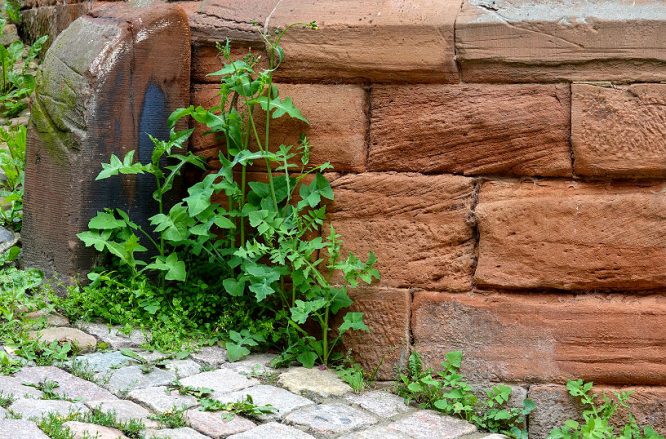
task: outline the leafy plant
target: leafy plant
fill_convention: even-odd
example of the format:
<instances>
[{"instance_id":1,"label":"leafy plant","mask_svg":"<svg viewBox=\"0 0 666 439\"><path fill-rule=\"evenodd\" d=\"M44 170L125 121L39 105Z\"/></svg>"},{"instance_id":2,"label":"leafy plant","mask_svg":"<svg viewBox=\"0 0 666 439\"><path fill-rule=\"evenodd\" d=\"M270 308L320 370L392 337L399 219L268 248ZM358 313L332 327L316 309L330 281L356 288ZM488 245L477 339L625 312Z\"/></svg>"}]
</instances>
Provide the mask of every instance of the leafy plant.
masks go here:
<instances>
[{"instance_id":1,"label":"leafy plant","mask_svg":"<svg viewBox=\"0 0 666 439\"><path fill-rule=\"evenodd\" d=\"M210 398L203 398L199 399L200 407L200 411L223 411L222 418L228 420L232 419L234 415L243 415L249 417L256 418L260 416L275 413L276 409L272 405L268 404L259 406L254 403L251 395L246 395L244 400L242 400L224 403Z\"/></svg>"},{"instance_id":2,"label":"leafy plant","mask_svg":"<svg viewBox=\"0 0 666 439\"><path fill-rule=\"evenodd\" d=\"M365 263L351 253L343 257L340 237L331 226L327 236L321 236L320 231L325 219L327 200L334 200L333 191L323 172L331 168L329 163L313 166L309 164L310 144L303 135L298 145L276 145L271 142L271 121L283 117L308 122L289 97L281 97L271 77L285 57L279 43L287 28L276 31L274 36L265 35L268 69L256 71L260 59L250 52L243 60L231 61L229 44L220 47L227 64L213 76L220 77L220 102L211 108L190 107L177 110L169 117L170 135L166 141L151 137L155 149L149 163L136 162L133 150L121 158L112 154L110 163L104 163L98 179L141 174L151 175L156 183L153 197L158 212L149 219L152 229L146 230L121 209L107 209L90 220L88 230L77 235L87 246L93 247L130 274L129 283L103 273L92 273L93 285L108 284L142 285L139 291L151 291L150 299L137 302L149 314L155 314L164 306L182 306L162 293L165 289L174 296L183 296L192 283L204 283L204 297L217 303L232 301L249 311L249 320L255 318L268 323L258 332L254 324L226 327L226 345L232 359L240 359L262 344L275 343L283 349L277 363L297 361L307 367L341 358L334 349L346 332L352 330L368 331L361 312L340 312L352 304L347 288L379 278L373 253ZM193 130L176 131L176 123L186 117L190 117L224 139L219 158L221 167L187 189L188 195L175 203L167 203L177 180L187 166L205 170L204 161L191 153L181 151ZM265 166L265 178L249 182L249 169ZM342 313L341 324L333 329L333 317ZM262 118L263 136L256 128Z\"/></svg>"},{"instance_id":3,"label":"leafy plant","mask_svg":"<svg viewBox=\"0 0 666 439\"><path fill-rule=\"evenodd\" d=\"M359 393L366 389L367 385L364 369L358 364L352 364L348 366L340 366L336 368L336 373L340 379L341 379L350 386L355 393Z\"/></svg>"},{"instance_id":4,"label":"leafy plant","mask_svg":"<svg viewBox=\"0 0 666 439\"><path fill-rule=\"evenodd\" d=\"M508 406L512 391L507 385L496 385L487 392L485 400L481 402L460 372L462 361L462 352L454 351L446 354L446 359L441 364L441 369L436 372L432 369L424 369L421 356L415 351L409 357L407 369L400 377L400 383L397 390L407 403L415 402L422 408L432 409L464 419L482 429L520 439L528 437L525 428L526 417L534 410L535 406L531 400L525 398L522 409Z\"/></svg>"},{"instance_id":5,"label":"leafy plant","mask_svg":"<svg viewBox=\"0 0 666 439\"><path fill-rule=\"evenodd\" d=\"M581 422L574 420L566 420L561 427L553 429L549 435L549 439L586 439L590 438L601 439L611 438L634 439L663 439L664 437L656 432L652 426L639 426L633 414L629 412L629 399L632 393L627 391L613 392L614 400L605 393L597 397L592 393L593 383L580 380L569 380L566 385L569 394L577 400L583 407L582 418ZM627 411L627 422L621 427L615 427L616 416L622 410Z\"/></svg>"},{"instance_id":6,"label":"leafy plant","mask_svg":"<svg viewBox=\"0 0 666 439\"><path fill-rule=\"evenodd\" d=\"M39 54L48 38L47 36L42 36L31 46L26 46L20 41L15 41L6 47L0 44L0 113L6 117L12 117L20 113L26 106L25 98L33 92L35 87L35 77L30 71L31 65ZM3 33L6 24L4 18L0 23L0 33ZM12 9L5 9L11 14Z\"/></svg>"},{"instance_id":7,"label":"leafy plant","mask_svg":"<svg viewBox=\"0 0 666 439\"><path fill-rule=\"evenodd\" d=\"M6 395L2 392L0 392L0 408L8 408L15 400L14 396L11 394Z\"/></svg>"},{"instance_id":8,"label":"leafy plant","mask_svg":"<svg viewBox=\"0 0 666 439\"><path fill-rule=\"evenodd\" d=\"M99 425L120 430L127 437L133 439L138 439L142 437L142 433L145 428L144 424L140 420L134 419L125 422L118 420L115 411L107 412L94 408L90 411L85 413L75 412L65 416L54 413L50 413L40 419L38 423L39 428L48 436L53 439L74 439L74 434L67 428L63 424L69 421L76 421L86 423Z\"/></svg>"},{"instance_id":9,"label":"leafy plant","mask_svg":"<svg viewBox=\"0 0 666 439\"><path fill-rule=\"evenodd\" d=\"M4 174L6 179L0 185L0 196L4 200L4 205L0 212L0 220L6 225L20 232L22 219L24 174L27 131L25 126L19 125L8 129L4 128L0 128L0 140L7 145L7 149L0 149L0 168Z\"/></svg>"},{"instance_id":10,"label":"leafy plant","mask_svg":"<svg viewBox=\"0 0 666 439\"><path fill-rule=\"evenodd\" d=\"M178 409L174 408L173 410L166 412L149 415L149 419L154 420L165 426L167 428L180 428L186 426L186 421L184 415L185 409Z\"/></svg>"}]
</instances>

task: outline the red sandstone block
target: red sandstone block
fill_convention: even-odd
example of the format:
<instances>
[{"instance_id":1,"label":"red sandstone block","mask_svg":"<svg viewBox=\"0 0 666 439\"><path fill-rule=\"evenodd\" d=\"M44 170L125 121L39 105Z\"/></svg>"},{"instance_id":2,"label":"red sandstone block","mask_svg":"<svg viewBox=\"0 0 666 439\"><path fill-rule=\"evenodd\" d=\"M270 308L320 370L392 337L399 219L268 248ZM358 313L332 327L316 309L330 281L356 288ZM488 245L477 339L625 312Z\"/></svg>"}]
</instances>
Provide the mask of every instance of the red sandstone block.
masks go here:
<instances>
[{"instance_id":1,"label":"red sandstone block","mask_svg":"<svg viewBox=\"0 0 666 439\"><path fill-rule=\"evenodd\" d=\"M529 417L529 437L536 439L546 439L553 428L562 426L563 422L569 419L580 420L581 407L568 393L565 387L561 385L532 385L529 390L528 397L536 403L536 409ZM666 434L666 387L624 387L594 386L595 394L599 395L603 393L610 395L614 392L623 391L633 392L629 401L631 411L635 416L639 425L650 425L662 434ZM615 423L617 428L628 420L624 412L616 416L619 423Z\"/></svg>"},{"instance_id":2,"label":"red sandstone block","mask_svg":"<svg viewBox=\"0 0 666 439\"><path fill-rule=\"evenodd\" d=\"M514 289L537 288L572 290L586 289L639 290L655 289L666 286L666 199L664 195L666 185L652 183L618 184L600 184L569 181L492 181L482 184L476 213L479 232L478 264L475 275L476 282L481 286Z\"/></svg>"},{"instance_id":3,"label":"red sandstone block","mask_svg":"<svg viewBox=\"0 0 666 439\"><path fill-rule=\"evenodd\" d=\"M666 80L666 4L658 0L631 2L620 0L600 0L593 2L546 2L538 0L466 0L456 21L456 55L461 65L463 80L467 82L537 82L569 80L659 81Z\"/></svg>"},{"instance_id":4,"label":"red sandstone block","mask_svg":"<svg viewBox=\"0 0 666 439\"><path fill-rule=\"evenodd\" d=\"M271 146L276 149L281 144L294 145L298 143L300 134L304 133L308 138L312 147L310 164L315 165L330 161L336 171L362 172L365 167L366 148L365 143L367 126L366 103L366 94L362 87L354 85L279 84L280 94L284 97L291 97L294 103L309 121L309 125L295 119L285 117L271 121ZM218 85L199 85L195 87L192 99L194 105L201 105L208 107L219 103ZM220 141L212 135L205 135L204 127L199 126L193 136L191 144L195 150L204 150L219 145ZM255 118L258 123L258 132L264 133L264 116L260 115ZM300 164L300 157L293 162Z\"/></svg>"},{"instance_id":5,"label":"red sandstone block","mask_svg":"<svg viewBox=\"0 0 666 439\"><path fill-rule=\"evenodd\" d=\"M377 370L377 378L386 380L395 379L399 370L404 367L409 354L410 340L409 335L411 296L408 289L365 287L349 291L354 302L349 311L359 311L364 313L364 320L370 332L352 331L348 332L343 339L343 349L352 349L356 360L368 371Z\"/></svg>"},{"instance_id":6,"label":"red sandstone block","mask_svg":"<svg viewBox=\"0 0 666 439\"><path fill-rule=\"evenodd\" d=\"M412 313L412 327L415 351L422 352L430 365L437 365L447 351L462 350L464 354L463 370L474 381L484 381L564 383L567 379L582 378L600 383L646 385L662 385L666 383L666 364L663 347L666 342L666 296L660 294L638 297L616 294L610 295L496 294L456 294L425 292L416 292L414 298Z\"/></svg>"},{"instance_id":7,"label":"red sandstone block","mask_svg":"<svg viewBox=\"0 0 666 439\"><path fill-rule=\"evenodd\" d=\"M573 84L572 89L572 138L576 173L584 176L639 177L666 177L666 88L666 84L634 84L627 86L606 86L587 84Z\"/></svg>"},{"instance_id":8,"label":"red sandstone block","mask_svg":"<svg viewBox=\"0 0 666 439\"><path fill-rule=\"evenodd\" d=\"M377 171L451 172L468 175L491 174L561 176L571 175L571 164L569 146L570 124L570 93L568 85L465 85L396 85L374 86L371 91L371 143L368 161L368 170Z\"/></svg>"},{"instance_id":9,"label":"red sandstone block","mask_svg":"<svg viewBox=\"0 0 666 439\"><path fill-rule=\"evenodd\" d=\"M350 250L363 259L369 251L374 251L378 259L377 267L381 273L380 286L409 288L415 287L455 291L467 291L471 286L471 279L474 256L474 239L472 230L467 220L471 210L474 188L472 179L459 176L425 176L417 174L392 174L367 173L358 175L345 175L333 180L332 185L335 192L335 200L329 210L329 220L343 237L344 249ZM328 234L328 224L322 229Z\"/></svg>"}]
</instances>

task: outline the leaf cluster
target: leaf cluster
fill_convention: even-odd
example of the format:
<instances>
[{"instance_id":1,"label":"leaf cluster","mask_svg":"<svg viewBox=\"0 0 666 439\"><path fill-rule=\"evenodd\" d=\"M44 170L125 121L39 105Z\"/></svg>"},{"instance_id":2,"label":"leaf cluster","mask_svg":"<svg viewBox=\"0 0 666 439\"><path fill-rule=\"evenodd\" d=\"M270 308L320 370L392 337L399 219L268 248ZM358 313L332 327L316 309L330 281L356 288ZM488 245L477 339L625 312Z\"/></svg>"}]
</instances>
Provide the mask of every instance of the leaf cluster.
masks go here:
<instances>
[{"instance_id":1,"label":"leaf cluster","mask_svg":"<svg viewBox=\"0 0 666 439\"><path fill-rule=\"evenodd\" d=\"M605 393L598 396L593 395L593 383L578 379L568 381L566 385L568 393L583 406L582 419L578 421L570 419L565 421L562 426L552 430L549 435L549 439L609 439L613 438L630 439L661 439L665 437L657 433L652 426L639 426L634 415L630 411L629 399L632 393L628 391L614 392L612 397ZM621 412L625 412L626 422L620 427L618 416Z\"/></svg>"},{"instance_id":2,"label":"leaf cluster","mask_svg":"<svg viewBox=\"0 0 666 439\"><path fill-rule=\"evenodd\" d=\"M414 402L422 408L437 410L445 414L462 418L482 429L520 439L527 438L526 426L526 418L536 407L530 399L524 399L522 408L510 407L509 402L512 392L511 387L504 385L496 385L486 392L486 399L480 399L475 393L471 385L466 382L460 370L462 363L462 351L448 352L439 370L425 369L420 354L413 352L409 358L407 368L400 376L400 382L397 389L398 394L403 397L408 404Z\"/></svg>"}]
</instances>

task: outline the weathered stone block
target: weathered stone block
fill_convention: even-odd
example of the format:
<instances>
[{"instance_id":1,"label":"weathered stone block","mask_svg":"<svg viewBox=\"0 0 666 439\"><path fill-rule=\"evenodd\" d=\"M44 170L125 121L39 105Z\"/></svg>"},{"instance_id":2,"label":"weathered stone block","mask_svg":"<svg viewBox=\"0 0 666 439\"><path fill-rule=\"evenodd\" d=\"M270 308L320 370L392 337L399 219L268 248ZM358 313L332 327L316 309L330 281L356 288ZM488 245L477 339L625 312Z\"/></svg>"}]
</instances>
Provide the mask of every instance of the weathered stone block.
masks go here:
<instances>
[{"instance_id":1,"label":"weathered stone block","mask_svg":"<svg viewBox=\"0 0 666 439\"><path fill-rule=\"evenodd\" d=\"M467 221L472 203L474 184L471 178L450 175L428 176L416 174L391 174L366 173L357 175L346 175L333 180L332 185L335 192L335 200L329 211L329 220L344 240L344 249L352 251L364 259L369 251L374 251L378 259L377 267L383 277L378 285L403 288L415 287L457 291L466 291L471 287L474 247L473 231ZM328 231L327 224L323 230Z\"/></svg>"},{"instance_id":2,"label":"weathered stone block","mask_svg":"<svg viewBox=\"0 0 666 439\"><path fill-rule=\"evenodd\" d=\"M367 127L366 102L366 92L362 87L354 85L290 84L279 84L281 97L292 97L294 103L309 121L309 125L295 119L285 117L271 121L271 145L276 151L280 144L297 146L301 132L307 136L312 146L310 162L313 166L330 161L336 171L361 172L365 169L366 148L365 143ZM194 105L201 105L208 108L214 105L219 105L219 85L195 85L192 101ZM206 134L205 126L198 126L191 141L192 147L196 150L206 150L224 143L224 139L217 138L212 134ZM257 109L256 119L258 132L263 133L265 129L264 112ZM293 163L300 165L300 157L296 157ZM217 159L217 151L215 147L212 156Z\"/></svg>"},{"instance_id":3,"label":"weathered stone block","mask_svg":"<svg viewBox=\"0 0 666 439\"><path fill-rule=\"evenodd\" d=\"M666 84L634 84L627 86L604 86L588 84L572 84L572 136L575 170L577 175L611 177L666 177L666 145L663 140L666 136Z\"/></svg>"},{"instance_id":4,"label":"weathered stone block","mask_svg":"<svg viewBox=\"0 0 666 439\"><path fill-rule=\"evenodd\" d=\"M351 290L349 293L354 302L349 311L359 311L364 313L364 320L370 331L366 332L358 331L350 331L343 337L343 346L345 350L351 349L357 359L365 370L372 371L377 370L377 379L395 379L399 370L405 366L409 353L410 338L409 333L411 297L409 290L404 289L364 287Z\"/></svg>"},{"instance_id":5,"label":"weathered stone block","mask_svg":"<svg viewBox=\"0 0 666 439\"><path fill-rule=\"evenodd\" d=\"M530 387L528 397L536 403L536 408L529 418L529 437L536 439L545 439L553 428L560 427L565 420L570 419L579 420L582 408L568 393L565 387L561 385L534 385ZM610 394L616 391L628 391L633 393L629 401L631 411L635 416L639 425L650 425L662 434L666 434L666 387L629 387L617 388L606 386L598 386L593 390L596 395L604 393ZM627 419L626 413L620 412L616 417L616 427L623 426Z\"/></svg>"},{"instance_id":6,"label":"weathered stone block","mask_svg":"<svg viewBox=\"0 0 666 439\"><path fill-rule=\"evenodd\" d=\"M638 297L619 295L567 295L506 293L502 294L456 294L417 292L414 297L412 324L415 350L423 354L430 365L437 366L447 351L462 350L464 354L463 370L472 381L564 383L567 379L580 378L600 383L659 385L666 383L666 364L663 360L663 347L666 335L662 329L666 323L666 297L658 294Z\"/></svg>"},{"instance_id":7,"label":"weathered stone block","mask_svg":"<svg viewBox=\"0 0 666 439\"><path fill-rule=\"evenodd\" d=\"M372 120L371 125L371 143L368 161L369 171L449 172L469 175L488 174L562 176L571 175L571 164L569 146L570 124L570 94L569 85L401 85L373 86L371 93Z\"/></svg>"},{"instance_id":8,"label":"weathered stone block","mask_svg":"<svg viewBox=\"0 0 666 439\"><path fill-rule=\"evenodd\" d=\"M69 26L76 19L90 11L90 5L82 2L69 2L71 3L44 6L33 9L28 9L21 12L22 20L20 27L25 38L30 44L43 35L48 35L48 39L44 47L45 50L52 45L57 36Z\"/></svg>"},{"instance_id":9,"label":"weathered stone block","mask_svg":"<svg viewBox=\"0 0 666 439\"><path fill-rule=\"evenodd\" d=\"M178 6L161 5L145 9L116 6L95 10L95 16L80 17L60 35L46 55L38 83L32 111L33 117L28 143L25 191L24 253L28 264L67 280L89 267L93 261L94 250L85 248L74 234L87 228L87 222L97 211L107 207L123 207L135 217L144 220L154 211L151 195L153 183L149 175L100 181L93 180L101 168L100 163L108 160L111 153L122 155L131 150L137 151L137 158L144 162L150 159L152 148L147 132L162 138L168 136L166 119L172 110L189 102L190 37L187 17Z\"/></svg>"},{"instance_id":10,"label":"weathered stone block","mask_svg":"<svg viewBox=\"0 0 666 439\"><path fill-rule=\"evenodd\" d=\"M456 55L461 64L463 80L467 82L535 82L569 80L658 81L666 79L666 5L660 1L629 2L618 0L598 0L582 2L568 2L529 0L466 0L456 21Z\"/></svg>"},{"instance_id":11,"label":"weathered stone block","mask_svg":"<svg viewBox=\"0 0 666 439\"><path fill-rule=\"evenodd\" d=\"M663 184L594 184L565 181L516 182L495 181L482 184L476 212L480 237L475 279L480 286L507 288L545 288L571 290L588 289L639 290L666 287L666 248L663 244L666 237L666 201Z\"/></svg>"}]
</instances>

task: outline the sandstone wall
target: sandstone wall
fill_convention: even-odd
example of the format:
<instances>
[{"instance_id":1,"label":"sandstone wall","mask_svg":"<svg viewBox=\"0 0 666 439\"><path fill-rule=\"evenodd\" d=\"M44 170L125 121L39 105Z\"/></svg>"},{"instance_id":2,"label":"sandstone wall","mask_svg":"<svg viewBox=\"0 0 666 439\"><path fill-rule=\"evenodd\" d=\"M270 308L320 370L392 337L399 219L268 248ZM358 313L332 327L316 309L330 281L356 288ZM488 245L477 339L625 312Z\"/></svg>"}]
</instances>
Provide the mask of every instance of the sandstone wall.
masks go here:
<instances>
[{"instance_id":1,"label":"sandstone wall","mask_svg":"<svg viewBox=\"0 0 666 439\"><path fill-rule=\"evenodd\" d=\"M569 378L582 378L612 388L633 386L640 418L666 431L666 86L666 34L666 4L660 1L415 0L409 1L367 0L209 0L180 3L189 14L192 38L192 103L204 103L215 97L215 80L205 75L222 65L213 44L228 37L239 51L262 50L253 22L268 23L268 27L317 20L320 31L294 30L283 40L287 58L277 78L311 122L309 127L291 124L278 127L285 142L293 139L294 130L302 129L312 138L314 162L331 160L340 174L333 181L337 196L330 218L352 251L376 251L383 277L379 285L353 293L374 332L350 339L367 367L380 366L381 378L391 378L394 367L403 364L411 349L423 353L431 365L437 365L447 350L462 349L467 373L473 380L507 382L522 386L542 406L530 419L531 437L542 438L553 424L574 410L562 387ZM217 141L200 133L192 140L192 148L214 161Z\"/></svg>"}]
</instances>

